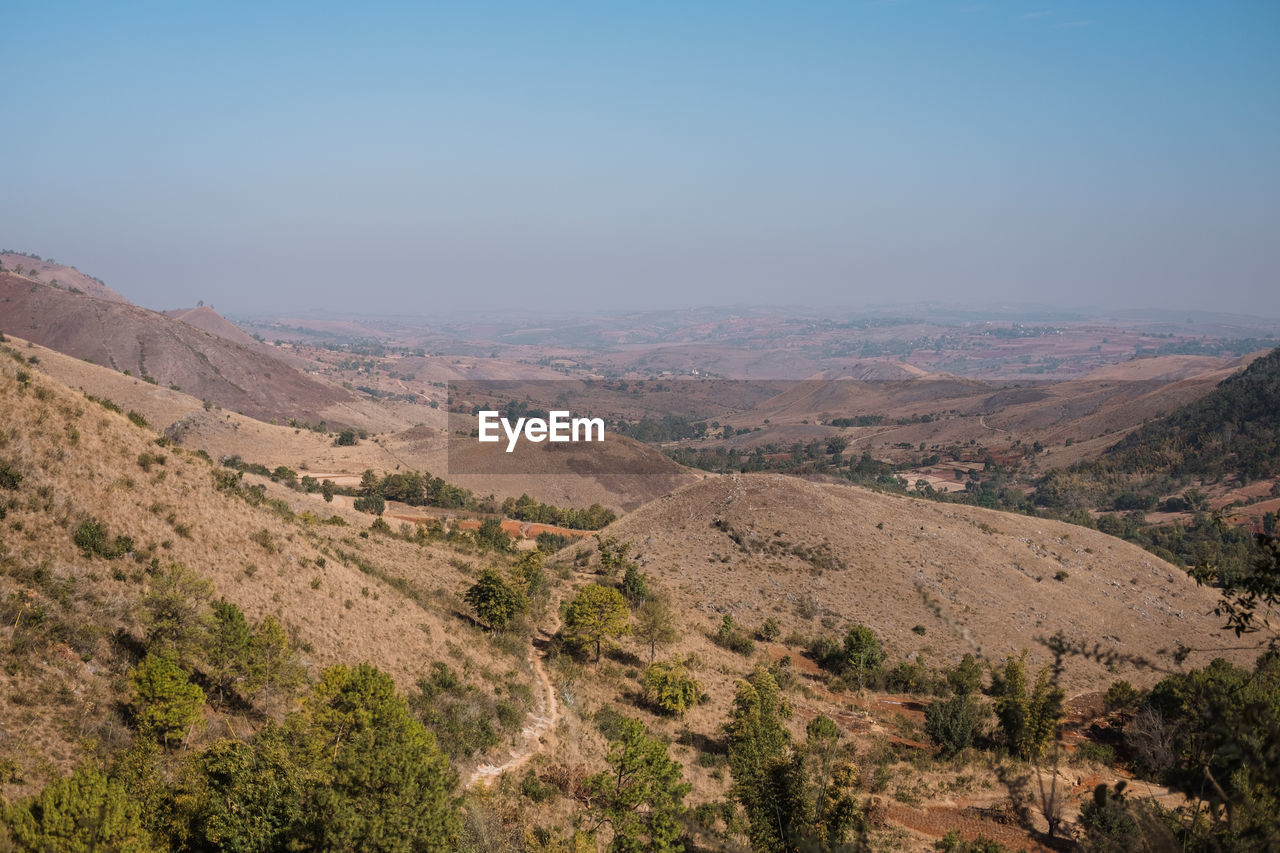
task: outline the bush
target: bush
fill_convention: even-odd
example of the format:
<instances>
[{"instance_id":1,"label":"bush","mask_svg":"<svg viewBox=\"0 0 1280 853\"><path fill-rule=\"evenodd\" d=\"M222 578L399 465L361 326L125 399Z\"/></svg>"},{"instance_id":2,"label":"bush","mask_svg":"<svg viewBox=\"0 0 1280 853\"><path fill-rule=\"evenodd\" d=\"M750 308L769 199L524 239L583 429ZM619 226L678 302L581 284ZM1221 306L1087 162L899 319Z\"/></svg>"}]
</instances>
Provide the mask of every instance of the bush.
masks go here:
<instances>
[{"instance_id":1,"label":"bush","mask_svg":"<svg viewBox=\"0 0 1280 853\"><path fill-rule=\"evenodd\" d=\"M548 554L553 553L570 544L575 541L574 537L562 534L558 534L545 531L537 535L536 542L538 550Z\"/></svg>"},{"instance_id":2,"label":"bush","mask_svg":"<svg viewBox=\"0 0 1280 853\"><path fill-rule=\"evenodd\" d=\"M274 553L276 550L274 539L269 530L263 528L250 535L250 540L257 544L269 553Z\"/></svg>"},{"instance_id":3,"label":"bush","mask_svg":"<svg viewBox=\"0 0 1280 853\"><path fill-rule=\"evenodd\" d=\"M885 689L914 694L943 694L947 692L947 682L937 670L927 666L924 653L919 653L914 661L902 661L886 673L883 680Z\"/></svg>"},{"instance_id":4,"label":"bush","mask_svg":"<svg viewBox=\"0 0 1280 853\"><path fill-rule=\"evenodd\" d=\"M936 744L947 754L954 754L971 746L975 741L983 715L982 707L970 695L957 695L948 699L932 702L925 710L925 731Z\"/></svg>"},{"instance_id":5,"label":"bush","mask_svg":"<svg viewBox=\"0 0 1280 853\"><path fill-rule=\"evenodd\" d=\"M503 631L528 605L523 589L505 579L497 570L490 568L483 571L475 584L468 589L464 596L464 600L471 605L479 619L498 632Z\"/></svg>"},{"instance_id":6,"label":"bush","mask_svg":"<svg viewBox=\"0 0 1280 853\"><path fill-rule=\"evenodd\" d=\"M680 658L676 657L666 663L659 662L651 664L645 669L642 683L656 705L665 712L682 716L702 699L704 692L700 683L691 677Z\"/></svg>"},{"instance_id":7,"label":"bush","mask_svg":"<svg viewBox=\"0 0 1280 853\"><path fill-rule=\"evenodd\" d=\"M144 416L140 413L134 410L130 410L127 415L129 420L136 425L142 428L148 428L149 424Z\"/></svg>"},{"instance_id":8,"label":"bush","mask_svg":"<svg viewBox=\"0 0 1280 853\"><path fill-rule=\"evenodd\" d=\"M354 508L359 511L379 516L385 511L385 500L383 496L376 493L357 498L353 503Z\"/></svg>"},{"instance_id":9,"label":"bush","mask_svg":"<svg viewBox=\"0 0 1280 853\"><path fill-rule=\"evenodd\" d=\"M540 804L548 800L557 793L557 787L540 781L532 770L527 770L521 782L520 789L521 795L536 804Z\"/></svg>"},{"instance_id":10,"label":"bush","mask_svg":"<svg viewBox=\"0 0 1280 853\"><path fill-rule=\"evenodd\" d=\"M429 676L418 680L418 692L410 697L410 706L417 718L436 735L439 746L455 759L464 758L498 745L501 741L497 703L491 695L463 682L455 672L443 662L434 662Z\"/></svg>"},{"instance_id":11,"label":"bush","mask_svg":"<svg viewBox=\"0 0 1280 853\"><path fill-rule=\"evenodd\" d=\"M1083 849L1091 851L1126 851L1136 849L1142 839L1142 833L1136 820L1129 810L1123 793L1126 783L1120 780L1113 791L1104 784L1096 786L1092 800L1081 805L1079 822L1085 833Z\"/></svg>"},{"instance_id":12,"label":"bush","mask_svg":"<svg viewBox=\"0 0 1280 853\"><path fill-rule=\"evenodd\" d=\"M1107 711L1112 712L1129 708L1135 705L1140 696L1138 692L1127 680L1116 680L1109 688L1104 697L1104 704Z\"/></svg>"},{"instance_id":13,"label":"bush","mask_svg":"<svg viewBox=\"0 0 1280 853\"><path fill-rule=\"evenodd\" d=\"M142 452L137 459L137 463L142 470L149 472L153 465L164 465L167 458L164 454L152 454L148 452Z\"/></svg>"},{"instance_id":14,"label":"bush","mask_svg":"<svg viewBox=\"0 0 1280 853\"><path fill-rule=\"evenodd\" d=\"M82 522L73 533L75 543L86 557L100 556L106 559L115 559L132 551L134 543L131 537L120 535L111 540L106 525L94 518L89 518Z\"/></svg>"},{"instance_id":15,"label":"bush","mask_svg":"<svg viewBox=\"0 0 1280 853\"><path fill-rule=\"evenodd\" d=\"M977 692L981 688L982 676L982 669L972 654L966 653L959 664L945 672L946 678L953 692L958 695L966 695Z\"/></svg>"},{"instance_id":16,"label":"bush","mask_svg":"<svg viewBox=\"0 0 1280 853\"><path fill-rule=\"evenodd\" d=\"M12 490L17 489L23 478L22 473L18 471L7 461L0 459L0 488Z\"/></svg>"},{"instance_id":17,"label":"bush","mask_svg":"<svg viewBox=\"0 0 1280 853\"><path fill-rule=\"evenodd\" d=\"M1083 741L1077 747L1073 756L1076 761L1082 763L1092 763L1108 766L1114 765L1116 759L1114 750L1110 745L1098 743L1091 741Z\"/></svg>"},{"instance_id":18,"label":"bush","mask_svg":"<svg viewBox=\"0 0 1280 853\"><path fill-rule=\"evenodd\" d=\"M725 614L717 632L712 638L717 645L745 656L750 656L754 651L754 642L752 638L737 628L730 614Z\"/></svg>"}]
</instances>

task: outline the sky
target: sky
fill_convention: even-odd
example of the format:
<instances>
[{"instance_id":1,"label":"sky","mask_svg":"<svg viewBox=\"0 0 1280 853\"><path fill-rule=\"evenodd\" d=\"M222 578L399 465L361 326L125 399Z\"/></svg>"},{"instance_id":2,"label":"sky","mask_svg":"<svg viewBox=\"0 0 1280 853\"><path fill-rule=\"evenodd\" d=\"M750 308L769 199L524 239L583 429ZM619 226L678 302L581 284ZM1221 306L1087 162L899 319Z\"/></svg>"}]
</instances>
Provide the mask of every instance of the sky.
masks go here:
<instances>
[{"instance_id":1,"label":"sky","mask_svg":"<svg viewBox=\"0 0 1280 853\"><path fill-rule=\"evenodd\" d=\"M0 32L0 187L0 245L71 263L147 307L162 309L208 302L227 314L301 310L432 315L497 306L557 311L774 304L832 307L922 301L1200 309L1280 316L1280 4L1272 0L920 0L603 2L113 3L6 0Z\"/></svg>"}]
</instances>

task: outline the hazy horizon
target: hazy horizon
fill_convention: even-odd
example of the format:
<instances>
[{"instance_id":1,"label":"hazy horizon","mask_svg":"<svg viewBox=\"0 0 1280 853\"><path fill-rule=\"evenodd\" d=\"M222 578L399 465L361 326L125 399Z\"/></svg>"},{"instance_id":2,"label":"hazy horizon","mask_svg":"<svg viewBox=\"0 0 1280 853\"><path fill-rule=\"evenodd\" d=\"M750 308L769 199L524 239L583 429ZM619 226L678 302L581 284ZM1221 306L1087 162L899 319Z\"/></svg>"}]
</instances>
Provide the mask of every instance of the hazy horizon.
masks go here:
<instances>
[{"instance_id":1,"label":"hazy horizon","mask_svg":"<svg viewBox=\"0 0 1280 853\"><path fill-rule=\"evenodd\" d=\"M1061 310L1154 308L1280 317L1280 7L1266 1L1215 5L1065 0L964 3L903 1L854 3L559 4L549 7L455 4L296 5L10 4L0 41L8 61L0 102L15 128L0 144L7 203L0 213L0 245L71 263L148 308L212 304L224 313L247 315L318 309L342 313L413 313L675 310L718 305L867 306L927 301L951 304L1036 303Z\"/></svg>"}]
</instances>

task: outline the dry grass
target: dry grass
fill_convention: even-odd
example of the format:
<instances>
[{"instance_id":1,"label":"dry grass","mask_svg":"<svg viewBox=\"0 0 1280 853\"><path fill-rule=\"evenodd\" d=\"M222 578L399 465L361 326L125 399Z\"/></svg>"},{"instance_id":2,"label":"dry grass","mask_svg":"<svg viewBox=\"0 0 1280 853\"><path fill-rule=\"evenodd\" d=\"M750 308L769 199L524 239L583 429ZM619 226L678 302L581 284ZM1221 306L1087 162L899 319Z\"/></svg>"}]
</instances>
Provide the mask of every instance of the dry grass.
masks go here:
<instances>
[{"instance_id":1,"label":"dry grass","mask_svg":"<svg viewBox=\"0 0 1280 853\"><path fill-rule=\"evenodd\" d=\"M361 535L369 527L369 516L325 506L348 521L348 527L305 522L302 510L319 510L315 501L282 488L268 488L268 502L257 506L215 489L211 463L181 448L156 446L156 434L56 383L33 368L28 388L16 382L17 363L5 355L0 370L0 456L25 475L17 492L0 492L0 500L13 501L0 525L0 600L21 602L24 596L40 596L53 618L94 630L18 656L12 623L0 638L22 663L0 674L0 707L6 706L6 729L18 735L0 747L0 754L18 761L26 790L127 737L112 706L125 699L123 674L132 663L127 650L110 639L116 631L137 635L136 606L152 567L182 564L212 582L215 593L237 603L252 621L273 613L291 631L311 671L332 663L368 661L389 672L406 692L435 660L444 660L478 681L526 669L522 646L506 652L466 619L457 595L471 580L451 563L454 551L377 534ZM104 523L112 535L132 536L134 555L111 560L85 557L72 541L76 525L90 516Z\"/></svg>"}]
</instances>

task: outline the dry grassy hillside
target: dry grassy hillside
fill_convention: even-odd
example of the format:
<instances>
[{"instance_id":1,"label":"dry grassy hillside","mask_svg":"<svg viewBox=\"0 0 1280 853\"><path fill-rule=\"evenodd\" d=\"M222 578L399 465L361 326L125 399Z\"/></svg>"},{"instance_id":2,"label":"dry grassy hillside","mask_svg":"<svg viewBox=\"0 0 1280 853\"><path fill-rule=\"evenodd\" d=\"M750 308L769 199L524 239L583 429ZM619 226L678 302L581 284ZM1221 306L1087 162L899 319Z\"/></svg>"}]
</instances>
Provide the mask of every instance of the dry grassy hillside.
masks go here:
<instances>
[{"instance_id":1,"label":"dry grassy hillside","mask_svg":"<svg viewBox=\"0 0 1280 853\"><path fill-rule=\"evenodd\" d=\"M712 626L724 611L749 628L772 616L780 622L784 635L793 630L805 635L842 633L851 622L862 622L875 629L896 659L922 651L935 666L950 665L968 651L998 662L1008 654L1029 648L1033 662L1047 662L1051 656L1042 641L1060 632L1067 640L1124 656L1144 656L1172 668L1172 658L1156 654L1180 646L1207 648L1233 645L1210 613L1216 594L1197 587L1184 572L1127 543L1087 529L1053 521L882 494L850 486L773 475L715 477L673 493L618 520L605 532L636 543L648 572L675 593L688 621ZM1075 658L1067 660L1064 683L1073 693L1101 689L1119 676L1138 684L1152 684L1160 674L1119 661L1111 671L1098 662ZM1214 654L1196 653L1187 665L1204 665Z\"/></svg>"},{"instance_id":2,"label":"dry grassy hillside","mask_svg":"<svg viewBox=\"0 0 1280 853\"><path fill-rule=\"evenodd\" d=\"M760 662L790 654L797 674L788 691L796 737L818 713L831 716L862 767L859 786L890 802L877 834L904 849L927 849L955 819L1034 850L1026 831L960 812L960 807L1003 808L1011 795L994 764L938 764L922 775L893 746L927 756L918 728L921 705L908 697L847 693L801 656L803 638L841 635L854 620L870 624L888 647L890 664L921 650L939 667L973 650L994 661L1024 647L1046 660L1037 640L1059 631L1128 655L1182 643L1197 646L1225 644L1205 612L1214 598L1150 555L1092 531L1029 518L879 495L846 486L764 475L705 479L645 505L605 531L631 544L653 587L673 601L680 637L658 656L680 653L708 696L682 718L657 714L637 684L648 650L633 636L597 664L549 636L559 622L553 610L532 612L533 655L523 630L496 637L477 628L458 597L495 558L369 531L369 518L272 485L255 501L216 484L230 473L54 380L11 343L0 350L0 462L21 480L0 490L0 620L8 628L0 689L4 728L0 760L12 762L20 782L5 785L4 796L17 797L85 762L102 762L129 743L127 671L137 660L141 597L172 563L185 565L256 621L273 614L287 626L311 671L329 663L367 661L390 673L406 692L439 661L479 688L461 703L530 696L500 742L460 763L464 782L484 763L512 767L493 794L469 797L475 849L496 849L498 834L540 826L557 838L584 811L570 795L527 804L525 786L558 786L604 767L608 715L632 714L665 738L693 788L688 804L717 804L729 790L723 731L737 681ZM567 602L586 584L601 581L591 543L578 543L548 569L549 601ZM1069 660L1064 683L1075 692L1102 688L1119 676L1147 685L1157 677L1122 663L1111 672L1094 663ZM780 637L743 655L711 639L725 612L750 634L771 616L780 623ZM84 556L72 537L81 523L92 518L133 542L116 558ZM262 719L204 708L206 720L188 749L227 735L241 737ZM1074 802L1089 795L1087 784L1070 791ZM726 828L727 849L744 849ZM345 525L318 519L336 511Z\"/></svg>"},{"instance_id":3,"label":"dry grassy hillside","mask_svg":"<svg viewBox=\"0 0 1280 853\"><path fill-rule=\"evenodd\" d=\"M141 377L150 377L161 386L175 386L196 397L258 418L298 418L314 422L322 419L326 409L353 398L351 393L337 385L309 377L288 364L188 324L129 304L99 299L31 281L11 273L0 273L0 329L75 357Z\"/></svg>"},{"instance_id":4,"label":"dry grassy hillside","mask_svg":"<svg viewBox=\"0 0 1280 853\"><path fill-rule=\"evenodd\" d=\"M598 474L583 476L572 468L535 465L515 473L479 473L463 458L454 473L450 469L446 412L414 405L408 420L401 408L363 397L330 406L319 414L330 423L351 423L373 434L354 446L335 446L332 435L266 422L218 407L205 408L201 400L187 393L152 384L39 346L15 340L14 344L38 358L42 368L63 384L110 398L145 415L158 430L167 432L188 449L202 449L215 459L234 455L272 467L283 465L320 477L358 477L366 468L384 473L405 470L430 471L480 495L495 494L499 500L527 493L539 500L561 506L585 507L597 502L619 511L632 509L698 477L672 461L655 449L619 436L610 446L611 462L593 465ZM466 425L461 419L452 426L461 428Z\"/></svg>"},{"instance_id":5,"label":"dry grassy hillside","mask_svg":"<svg viewBox=\"0 0 1280 853\"><path fill-rule=\"evenodd\" d=\"M0 463L21 477L15 488L0 488L0 604L3 608L5 667L0 674L0 706L5 708L0 758L16 762L20 784L4 788L6 797L28 792L77 763L106 755L128 741L120 705L128 695L124 673L133 665L139 626L138 603L156 575L179 563L212 583L214 598L223 596L240 606L252 622L274 614L291 633L311 671L335 662L371 661L407 689L439 659L469 673L527 681L524 649L503 653L462 615L458 595L484 560L367 531L371 517L330 507L282 489L258 503L215 488L215 466L191 451L157 444L156 433L52 380L10 343L0 350ZM129 553L111 559L83 554L74 541L75 530L89 518L104 524L110 537L130 536ZM229 723L214 718L200 737L227 736ZM338 525L303 513L307 509L337 515Z\"/></svg>"},{"instance_id":6,"label":"dry grassy hillside","mask_svg":"<svg viewBox=\"0 0 1280 853\"><path fill-rule=\"evenodd\" d=\"M0 266L5 270L15 271L20 267L23 271L23 275L30 279L83 293L94 298L123 303L129 302L126 298L104 284L101 280L87 275L72 267L62 265L50 260L37 259L30 256L12 252L0 253Z\"/></svg>"},{"instance_id":7,"label":"dry grassy hillside","mask_svg":"<svg viewBox=\"0 0 1280 853\"><path fill-rule=\"evenodd\" d=\"M164 312L165 315L203 330L250 349L259 349L267 353L271 350L269 346L260 342L234 324L224 318L211 307L202 305L192 309L175 309Z\"/></svg>"}]
</instances>

